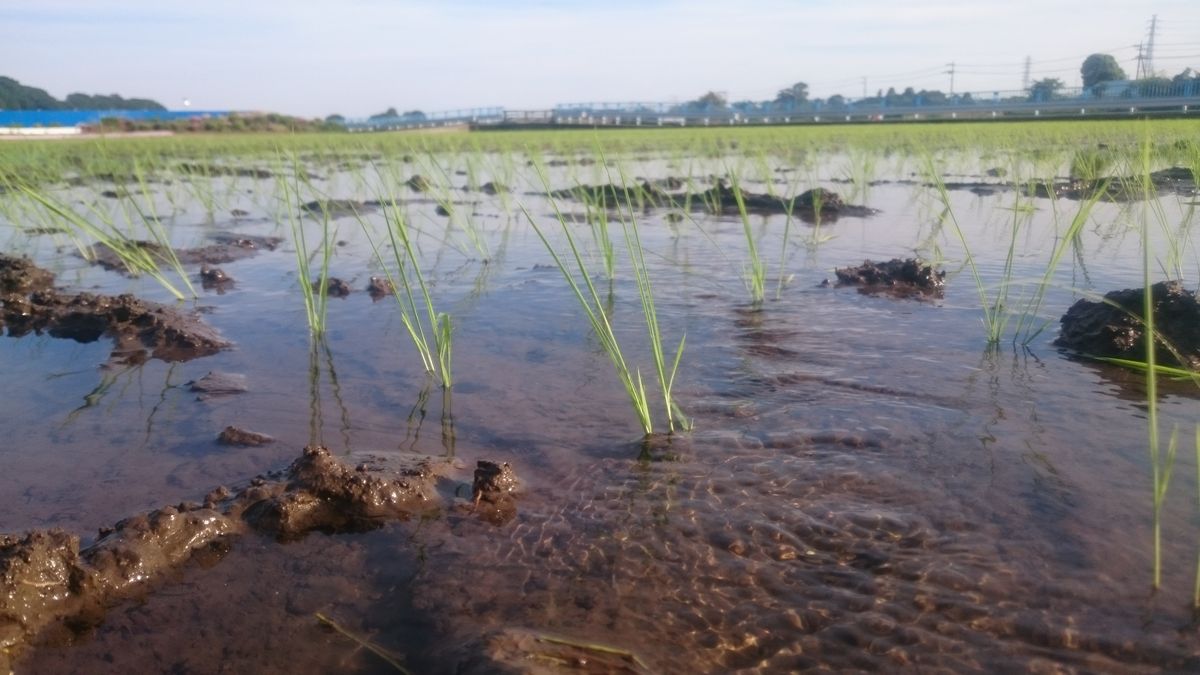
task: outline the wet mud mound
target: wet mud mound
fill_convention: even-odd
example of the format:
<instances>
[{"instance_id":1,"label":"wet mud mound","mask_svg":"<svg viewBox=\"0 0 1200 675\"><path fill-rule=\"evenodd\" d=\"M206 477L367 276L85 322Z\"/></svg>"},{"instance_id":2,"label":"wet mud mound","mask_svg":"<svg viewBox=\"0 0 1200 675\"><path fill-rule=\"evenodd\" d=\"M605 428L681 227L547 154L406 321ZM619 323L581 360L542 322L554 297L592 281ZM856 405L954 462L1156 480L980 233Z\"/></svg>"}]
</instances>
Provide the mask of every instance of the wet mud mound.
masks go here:
<instances>
[{"instance_id":1,"label":"wet mud mound","mask_svg":"<svg viewBox=\"0 0 1200 675\"><path fill-rule=\"evenodd\" d=\"M199 176L246 177L260 179L266 179L274 177L274 172L260 168L190 163L182 163L177 166L180 173Z\"/></svg>"},{"instance_id":2,"label":"wet mud mound","mask_svg":"<svg viewBox=\"0 0 1200 675\"><path fill-rule=\"evenodd\" d=\"M0 254L0 292L6 296L12 294L24 295L39 290L47 290L52 287L54 279L53 273L38 267L29 259L9 256Z\"/></svg>"},{"instance_id":3,"label":"wet mud mound","mask_svg":"<svg viewBox=\"0 0 1200 675\"><path fill-rule=\"evenodd\" d=\"M1018 190L1031 197L1048 198L1058 198L1080 201L1096 197L1102 201L1117 202L1127 202L1145 199L1147 195L1146 182L1141 176L1110 176L1098 179L1069 178L1039 179L1023 182L984 180L944 180L939 184L909 180L880 180L870 181L869 185L922 185L927 188L936 189L940 187L950 191L967 191L982 196L991 196ZM1149 195L1154 196L1165 193L1192 195L1197 192L1197 184L1190 169L1185 167L1169 167L1149 174ZM990 178L1004 178L1000 170L993 169L987 172ZM853 182L848 179L832 179L836 182Z\"/></svg>"},{"instance_id":4,"label":"wet mud mound","mask_svg":"<svg viewBox=\"0 0 1200 675\"><path fill-rule=\"evenodd\" d=\"M744 212L760 215L794 215L808 222L833 220L841 216L864 217L876 214L877 210L865 206L848 204L835 192L821 188L810 189L793 198L750 192L734 186L721 178L711 189L698 192L678 192L660 188L682 185L682 181L665 179L656 183L646 181L630 186L613 184L584 186L550 192L551 197L584 201L602 208L627 208L634 207L645 209L660 207L687 208L729 215Z\"/></svg>"},{"instance_id":5,"label":"wet mud mound","mask_svg":"<svg viewBox=\"0 0 1200 675\"><path fill-rule=\"evenodd\" d=\"M1138 361L1146 361L1145 328L1143 324L1144 289L1126 289L1107 293L1103 301L1079 300L1060 318L1061 332L1054 344L1091 356L1113 357ZM1187 290L1180 281L1164 281L1151 286L1155 330L1159 337L1155 353L1158 363L1182 366L1193 370L1200 369L1200 300L1196 293Z\"/></svg>"},{"instance_id":6,"label":"wet mud mound","mask_svg":"<svg viewBox=\"0 0 1200 675\"><path fill-rule=\"evenodd\" d=\"M383 205L380 201L372 200L362 201L345 199L332 199L328 200L317 200L308 202L300 206L300 210L303 215L310 215L336 218L373 212Z\"/></svg>"},{"instance_id":7,"label":"wet mud mound","mask_svg":"<svg viewBox=\"0 0 1200 675\"><path fill-rule=\"evenodd\" d=\"M102 531L95 543L81 549L79 537L58 530L36 531L18 535L0 535L0 672L9 672L10 662L41 633L52 628L79 634L102 622L107 609L123 601L144 596L163 583L190 561L216 562L230 550L237 538L253 530L279 540L294 540L312 532L356 532L374 529L389 521L424 514L438 507L437 481L446 476L447 463L415 458L406 459L373 457L353 467L345 466L324 447L308 447L286 471L259 477L235 494L221 487L208 495L202 504L186 503L162 508L120 522ZM498 483L477 484L478 500L511 501L511 468L499 464Z\"/></svg>"},{"instance_id":8,"label":"wet mud mound","mask_svg":"<svg viewBox=\"0 0 1200 675\"><path fill-rule=\"evenodd\" d=\"M215 244L193 248L168 248L156 242L141 240L130 241L122 245L146 254L160 266L171 266L177 259L180 264L218 265L234 262L252 257L264 250L274 250L283 240L277 237L245 235L230 233L220 233L213 236ZM125 274L131 274L128 265L119 251L104 242L90 247L90 259L105 269Z\"/></svg>"},{"instance_id":9,"label":"wet mud mound","mask_svg":"<svg viewBox=\"0 0 1200 675\"><path fill-rule=\"evenodd\" d=\"M835 269L836 286L855 286L861 293L876 295L889 295L897 297L930 296L939 297L943 293L945 273L917 259L893 259L885 262L864 261L861 265ZM827 280L822 285L833 285Z\"/></svg>"},{"instance_id":10,"label":"wet mud mound","mask_svg":"<svg viewBox=\"0 0 1200 675\"><path fill-rule=\"evenodd\" d=\"M87 293L70 294L52 288L53 275L27 261L0 255L0 285L5 291L0 298L0 330L5 330L9 336L18 337L31 333L44 334L85 343L109 336L115 343L112 360L134 364L150 357L168 361L184 361L213 354L230 346L215 330L202 322L198 316L168 305L142 300L127 294L116 296Z\"/></svg>"}]
</instances>

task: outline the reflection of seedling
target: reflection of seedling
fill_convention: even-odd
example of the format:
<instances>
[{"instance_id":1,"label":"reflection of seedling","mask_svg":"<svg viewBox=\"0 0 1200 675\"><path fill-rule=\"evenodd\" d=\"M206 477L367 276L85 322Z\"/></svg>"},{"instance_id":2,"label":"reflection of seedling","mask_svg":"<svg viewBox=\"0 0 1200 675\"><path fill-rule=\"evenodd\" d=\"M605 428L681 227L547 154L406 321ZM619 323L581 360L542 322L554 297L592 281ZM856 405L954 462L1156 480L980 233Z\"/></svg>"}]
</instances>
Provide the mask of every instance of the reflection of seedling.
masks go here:
<instances>
[{"instance_id":1,"label":"reflection of seedling","mask_svg":"<svg viewBox=\"0 0 1200 675\"><path fill-rule=\"evenodd\" d=\"M346 629L332 619L317 611L314 615L320 623L356 643L359 647L367 650L382 660L398 672L407 675L411 675L410 671L401 664L396 657L386 650L367 639L357 635Z\"/></svg>"}]
</instances>

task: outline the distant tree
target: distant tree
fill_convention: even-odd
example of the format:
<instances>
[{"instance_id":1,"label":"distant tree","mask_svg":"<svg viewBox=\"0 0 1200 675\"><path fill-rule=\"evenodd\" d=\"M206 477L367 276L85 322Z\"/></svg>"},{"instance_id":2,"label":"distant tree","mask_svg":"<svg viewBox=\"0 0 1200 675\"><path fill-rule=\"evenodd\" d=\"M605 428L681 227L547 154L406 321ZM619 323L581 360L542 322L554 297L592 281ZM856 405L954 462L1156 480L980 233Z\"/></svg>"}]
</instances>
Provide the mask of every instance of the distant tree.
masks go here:
<instances>
[{"instance_id":1,"label":"distant tree","mask_svg":"<svg viewBox=\"0 0 1200 675\"><path fill-rule=\"evenodd\" d=\"M389 107L386 111L372 115L367 119L372 120L378 120L382 119L399 117L399 114L395 107Z\"/></svg>"},{"instance_id":2,"label":"distant tree","mask_svg":"<svg viewBox=\"0 0 1200 675\"><path fill-rule=\"evenodd\" d=\"M828 106L838 108L845 106L846 102L845 97L839 94L836 94L829 97L826 102Z\"/></svg>"},{"instance_id":3,"label":"distant tree","mask_svg":"<svg viewBox=\"0 0 1200 675\"><path fill-rule=\"evenodd\" d=\"M1099 84L1110 81L1127 79L1126 74L1114 57L1108 54L1095 53L1087 57L1083 62L1081 68L1082 79L1084 88L1092 88Z\"/></svg>"},{"instance_id":4,"label":"distant tree","mask_svg":"<svg viewBox=\"0 0 1200 675\"><path fill-rule=\"evenodd\" d=\"M326 123L333 124L338 124L340 125L345 123L345 118L343 115L335 113L327 116L324 120Z\"/></svg>"},{"instance_id":5,"label":"distant tree","mask_svg":"<svg viewBox=\"0 0 1200 675\"><path fill-rule=\"evenodd\" d=\"M946 104L949 100L948 96L943 92L939 90L922 90L916 95L922 104L927 105L939 105Z\"/></svg>"},{"instance_id":6,"label":"distant tree","mask_svg":"<svg viewBox=\"0 0 1200 675\"><path fill-rule=\"evenodd\" d=\"M803 82L798 82L784 89L779 90L775 99L775 103L790 108L801 105L808 101L808 85Z\"/></svg>"},{"instance_id":7,"label":"distant tree","mask_svg":"<svg viewBox=\"0 0 1200 675\"><path fill-rule=\"evenodd\" d=\"M410 110L403 113L402 117L408 120L419 121L425 121L427 118L426 114L420 110Z\"/></svg>"},{"instance_id":8,"label":"distant tree","mask_svg":"<svg viewBox=\"0 0 1200 675\"><path fill-rule=\"evenodd\" d=\"M727 98L721 94L714 91L710 91L694 101L695 106L703 110L722 110L726 108L728 103Z\"/></svg>"},{"instance_id":9,"label":"distant tree","mask_svg":"<svg viewBox=\"0 0 1200 675\"><path fill-rule=\"evenodd\" d=\"M1058 78L1046 78L1032 82L1030 88L1030 100L1037 101L1044 101L1052 99L1057 92L1065 86L1064 82Z\"/></svg>"},{"instance_id":10,"label":"distant tree","mask_svg":"<svg viewBox=\"0 0 1200 675\"><path fill-rule=\"evenodd\" d=\"M60 102L44 90L23 85L17 80L6 77L0 77L0 109L19 110L50 109L57 109L61 107Z\"/></svg>"}]
</instances>

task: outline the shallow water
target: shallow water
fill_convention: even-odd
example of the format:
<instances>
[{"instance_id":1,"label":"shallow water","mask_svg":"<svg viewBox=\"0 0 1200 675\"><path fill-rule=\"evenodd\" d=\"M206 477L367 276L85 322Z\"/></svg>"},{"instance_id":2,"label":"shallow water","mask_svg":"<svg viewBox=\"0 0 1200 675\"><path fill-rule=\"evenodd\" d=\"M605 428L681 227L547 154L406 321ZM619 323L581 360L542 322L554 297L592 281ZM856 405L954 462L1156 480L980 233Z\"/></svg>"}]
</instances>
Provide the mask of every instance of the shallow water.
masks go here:
<instances>
[{"instance_id":1,"label":"shallow water","mask_svg":"<svg viewBox=\"0 0 1200 675\"><path fill-rule=\"evenodd\" d=\"M1200 668L1200 647L1188 605L1197 546L1195 461L1188 444L1197 418L1194 391L1168 387L1161 402L1164 436L1178 423L1183 441L1164 516L1164 593L1149 593L1151 488L1144 401L1138 377L1070 358L1050 346L1060 315L1081 291L1142 286L1137 224L1147 219L1182 231L1184 274L1198 272L1190 205L1173 195L1160 199L1161 217L1141 204L1098 204L1077 248L1065 257L1040 313L1052 323L1027 346L986 348L978 296L960 246L929 189L902 183L877 184L856 199L881 213L811 226L773 215L749 220L768 269L768 301L754 309L741 279L746 247L741 219L700 215L669 223L665 209L638 214L666 343L688 335L675 395L696 426L642 460L635 418L575 299L516 204L523 204L562 251L566 245L535 175L522 173L508 199L464 190L448 193L481 234L487 260L459 221L448 232L434 198L401 190L438 304L455 318L454 385L449 400L428 384L391 298L375 302L362 290L379 266L356 218L338 218L332 272L360 291L330 302L327 340L311 347L290 244L222 267L237 283L223 294L204 292L195 305L237 348L186 363L103 368L111 347L33 336L0 340L0 361L13 389L0 418L22 441L5 445L0 490L6 531L57 526L84 535L134 513L185 500L287 464L307 442L320 442L348 458L377 449L452 457L465 468L481 458L512 462L525 485L515 519L497 527L460 508L364 534L317 534L285 545L248 536L214 566L189 566L139 602L116 607L101 626L79 637L55 632L17 664L18 672L386 672L388 665L313 619L318 611L402 658L416 672L489 672L480 655L513 654L521 629L632 650L651 672L929 669L1135 672ZM1035 199L1027 221L1014 193L986 195L955 191L950 198L985 283L994 295L1018 218L1013 279L1036 282L1078 203ZM211 224L201 204L178 197L169 223L178 245L196 245L211 230L290 236L266 181L222 179L223 205ZM896 300L818 285L837 266L914 254L942 262L950 273L944 298ZM100 271L72 256L69 242L23 234L9 223L4 240L60 274L60 284L166 299L152 283ZM611 292L613 321L628 359L651 373L636 288L622 259ZM246 374L249 392L202 401L185 384L213 370ZM227 448L214 439L229 423L271 434L279 441L259 448ZM321 188L337 198L372 198L355 174L322 173ZM552 187L609 181L602 165L566 168L551 176ZM662 177L682 170L673 158L623 164L629 175ZM522 668L588 671L589 665L526 653ZM812 175L835 179L843 159L832 158ZM695 162L693 176L721 173L725 163ZM1165 261L1165 228L1151 225L1154 248ZM1011 305L1021 307L1033 286L1014 286ZM592 671L615 668L593 652ZM172 212L163 186L158 213ZM585 224L575 231L592 249Z\"/></svg>"}]
</instances>

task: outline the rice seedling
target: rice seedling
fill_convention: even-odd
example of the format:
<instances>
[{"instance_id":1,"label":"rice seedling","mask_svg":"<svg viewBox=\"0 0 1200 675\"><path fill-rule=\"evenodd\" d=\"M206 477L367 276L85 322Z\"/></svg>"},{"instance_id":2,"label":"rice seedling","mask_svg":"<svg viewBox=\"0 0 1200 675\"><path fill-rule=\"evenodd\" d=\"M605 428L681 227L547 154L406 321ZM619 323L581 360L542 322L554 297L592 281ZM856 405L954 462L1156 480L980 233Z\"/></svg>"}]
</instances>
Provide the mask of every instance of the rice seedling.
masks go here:
<instances>
[{"instance_id":1,"label":"rice seedling","mask_svg":"<svg viewBox=\"0 0 1200 675\"><path fill-rule=\"evenodd\" d=\"M625 359L605 305L596 289L594 281L566 218L555 200L550 199L575 265L569 266L551 243L543 230L525 207L521 206L522 212L553 259L585 313L589 324L614 368L639 421L644 437L650 437L655 432L651 407L640 369L631 369ZM686 428L691 427L672 397L672 389L686 338L682 338L668 370L650 281L632 207L632 194L626 193L626 203L629 207L626 220L622 225L639 293L667 418L668 431L673 432L677 423ZM547 192L550 193L548 177L543 170L540 175ZM582 279L582 286L576 280L572 270Z\"/></svg>"},{"instance_id":2,"label":"rice seedling","mask_svg":"<svg viewBox=\"0 0 1200 675\"><path fill-rule=\"evenodd\" d=\"M1068 248L1077 249L1077 243L1096 203L1107 188L1105 184L1081 202L1065 231L1061 234L1044 271L1041 281L1035 289L1020 318L1014 336L1015 340L1019 335L1022 345L1028 345L1051 324L1053 320L1043 320L1036 324L1048 290L1062 258ZM1057 203L1052 195L1052 211L1057 231L1058 215Z\"/></svg>"},{"instance_id":3,"label":"rice seedling","mask_svg":"<svg viewBox=\"0 0 1200 675\"><path fill-rule=\"evenodd\" d=\"M283 171L277 171L277 189L283 196L283 203L295 250L297 275L304 304L307 323L311 334L315 337L325 334L328 305L329 267L333 251L330 214L324 200L320 200L321 231L322 235L319 247L310 252L302 215L300 211L303 200L300 185L300 168L298 159L292 155L291 162L293 173L290 181ZM320 256L319 276L316 282L312 281L311 257Z\"/></svg>"},{"instance_id":4,"label":"rice seedling","mask_svg":"<svg viewBox=\"0 0 1200 675\"><path fill-rule=\"evenodd\" d=\"M940 173L935 167L932 156L927 152L923 156L923 167L927 181L932 184L943 209L942 214L943 219L951 223L954 232L962 248L965 263L970 271L976 287L981 307L984 313L983 320L988 345L999 344L1007 321L1003 304L1004 294L998 294L995 300L989 298L988 292L972 254L963 229L959 223L953 209L950 196ZM1009 255L1013 254L1010 247Z\"/></svg>"},{"instance_id":5,"label":"rice seedling","mask_svg":"<svg viewBox=\"0 0 1200 675\"><path fill-rule=\"evenodd\" d=\"M731 178L732 186L746 241L748 259L743 268L743 279L751 297L751 304L756 307L761 305L765 298L766 276L766 267L759 254L756 240L752 228L737 176L733 174Z\"/></svg>"},{"instance_id":6,"label":"rice seedling","mask_svg":"<svg viewBox=\"0 0 1200 675\"><path fill-rule=\"evenodd\" d=\"M381 200L395 271L388 267L383 257L383 251L364 221L359 221L375 256L391 285L397 292L393 294L400 309L402 322L421 359L425 371L440 382L444 390L452 386L452 346L453 324L449 313L435 311L429 287L420 269L420 262L404 212L393 196ZM422 307L418 307L418 291ZM422 308L426 317L422 321Z\"/></svg>"},{"instance_id":7,"label":"rice seedling","mask_svg":"<svg viewBox=\"0 0 1200 675\"><path fill-rule=\"evenodd\" d=\"M171 282L161 267L161 256L121 231L109 217L94 207L88 207L92 214L105 224L99 225L69 207L61 201L29 185L20 184L18 190L40 207L51 217L51 221L68 229L82 252L86 250L78 236L84 235L112 251L122 262L130 274L136 276L146 274L178 300L183 300L188 296ZM195 297L195 292L162 231L158 228L156 236L162 239L162 248L175 263L175 268L191 297Z\"/></svg>"}]
</instances>

